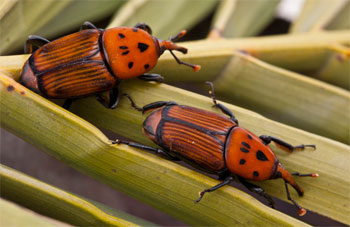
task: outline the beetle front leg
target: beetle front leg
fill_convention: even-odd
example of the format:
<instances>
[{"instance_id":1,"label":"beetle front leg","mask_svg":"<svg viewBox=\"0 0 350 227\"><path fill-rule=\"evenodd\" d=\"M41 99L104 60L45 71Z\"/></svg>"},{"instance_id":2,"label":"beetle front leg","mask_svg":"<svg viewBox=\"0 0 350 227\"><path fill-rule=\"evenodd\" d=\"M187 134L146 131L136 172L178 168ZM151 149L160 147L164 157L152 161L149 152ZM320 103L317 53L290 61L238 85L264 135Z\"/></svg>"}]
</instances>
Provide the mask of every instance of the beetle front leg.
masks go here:
<instances>
[{"instance_id":1,"label":"beetle front leg","mask_svg":"<svg viewBox=\"0 0 350 227\"><path fill-rule=\"evenodd\" d=\"M272 199L270 195L269 195L260 187L247 181L243 178L242 177L238 177L239 181L249 190L256 193L261 196L265 198L269 203L269 205L273 208L275 208L275 203L273 199Z\"/></svg>"},{"instance_id":2,"label":"beetle front leg","mask_svg":"<svg viewBox=\"0 0 350 227\"><path fill-rule=\"evenodd\" d=\"M159 82L159 83L163 81L164 79L165 78L158 74L150 74L146 73L140 76L137 77L142 80L149 81Z\"/></svg>"},{"instance_id":3,"label":"beetle front leg","mask_svg":"<svg viewBox=\"0 0 350 227\"><path fill-rule=\"evenodd\" d=\"M231 120L233 120L238 126L238 121L235 117L231 110L230 110L222 104L217 102L214 91L214 87L212 82L207 81L206 84L208 84L210 86L211 90L209 90L209 94L213 101L215 107L219 108L224 114L228 115Z\"/></svg>"},{"instance_id":4,"label":"beetle front leg","mask_svg":"<svg viewBox=\"0 0 350 227\"><path fill-rule=\"evenodd\" d=\"M195 199L195 203L197 203L203 198L204 194L208 192L212 192L226 185L231 183L235 179L231 176L230 176L226 178L225 181L222 182L218 184L211 188L204 190L199 193L200 197L196 200Z\"/></svg>"},{"instance_id":5,"label":"beetle front leg","mask_svg":"<svg viewBox=\"0 0 350 227\"><path fill-rule=\"evenodd\" d=\"M150 27L150 26L145 23L141 22L143 23L138 23L133 27L141 29L145 31L151 35L152 35L152 31Z\"/></svg>"},{"instance_id":6,"label":"beetle front leg","mask_svg":"<svg viewBox=\"0 0 350 227\"><path fill-rule=\"evenodd\" d=\"M42 37L35 35L30 35L26 41L24 48L24 53L27 54L31 54L33 51L33 47L39 48L44 45L50 42L50 41Z\"/></svg>"},{"instance_id":7,"label":"beetle front leg","mask_svg":"<svg viewBox=\"0 0 350 227\"><path fill-rule=\"evenodd\" d=\"M300 145L294 146L284 141L272 136L264 135L262 135L258 137L267 145L272 141L280 148L288 152L299 151L303 150L308 147L310 147L314 149L315 151L316 147L315 145L306 145L302 144Z\"/></svg>"},{"instance_id":8,"label":"beetle front leg","mask_svg":"<svg viewBox=\"0 0 350 227\"><path fill-rule=\"evenodd\" d=\"M100 94L97 95L97 100L103 105L107 108L114 109L116 108L119 102L119 91L117 87L113 87L109 92L108 100L103 96Z\"/></svg>"},{"instance_id":9,"label":"beetle front leg","mask_svg":"<svg viewBox=\"0 0 350 227\"><path fill-rule=\"evenodd\" d=\"M118 140L114 141L113 140L113 144L125 144L132 147L138 148L144 150L150 151L162 156L168 160L179 161L180 159L171 155L166 151L162 150L161 149L152 147L137 143L123 140L116 139Z\"/></svg>"}]
</instances>

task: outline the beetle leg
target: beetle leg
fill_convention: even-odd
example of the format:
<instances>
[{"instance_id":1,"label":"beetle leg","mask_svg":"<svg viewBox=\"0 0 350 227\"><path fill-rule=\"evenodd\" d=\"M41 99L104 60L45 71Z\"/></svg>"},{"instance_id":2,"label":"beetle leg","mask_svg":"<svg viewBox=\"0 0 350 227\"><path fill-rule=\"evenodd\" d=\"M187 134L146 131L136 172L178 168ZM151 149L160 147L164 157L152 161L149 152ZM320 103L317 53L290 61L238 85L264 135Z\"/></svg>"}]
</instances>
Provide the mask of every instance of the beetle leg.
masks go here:
<instances>
[{"instance_id":1,"label":"beetle leg","mask_svg":"<svg viewBox=\"0 0 350 227\"><path fill-rule=\"evenodd\" d=\"M150 74L146 73L140 76L138 76L138 78L143 80L147 81L162 82L164 79L165 78L158 74Z\"/></svg>"},{"instance_id":2,"label":"beetle leg","mask_svg":"<svg viewBox=\"0 0 350 227\"><path fill-rule=\"evenodd\" d=\"M31 54L33 51L33 47L39 48L44 45L50 42L50 41L42 37L35 35L30 35L26 41L24 48L24 53L27 54Z\"/></svg>"},{"instance_id":3,"label":"beetle leg","mask_svg":"<svg viewBox=\"0 0 350 227\"><path fill-rule=\"evenodd\" d=\"M272 199L270 195L269 195L260 187L247 181L243 178L242 177L238 177L239 181L249 190L256 193L261 196L265 198L269 203L269 205L273 208L275 208L275 203L273 199Z\"/></svg>"},{"instance_id":4,"label":"beetle leg","mask_svg":"<svg viewBox=\"0 0 350 227\"><path fill-rule=\"evenodd\" d=\"M144 150L150 151L162 156L168 160L179 161L180 159L169 154L168 152L161 149L152 147L137 143L123 140L116 139L118 140L112 142L115 144L125 144L132 147L138 148Z\"/></svg>"},{"instance_id":5,"label":"beetle leg","mask_svg":"<svg viewBox=\"0 0 350 227\"><path fill-rule=\"evenodd\" d=\"M287 195L288 200L289 200L296 206L299 211L298 214L299 212L299 216L302 216L306 214L306 210L303 208L292 199L289 192L287 181L286 180L284 181Z\"/></svg>"},{"instance_id":6,"label":"beetle leg","mask_svg":"<svg viewBox=\"0 0 350 227\"><path fill-rule=\"evenodd\" d=\"M137 106L130 96L127 94L122 94L125 96L130 100L131 104L132 107L137 110L142 112L143 113L149 110L156 109L165 106L177 105L177 103L170 101L159 101L148 104L142 107L142 108Z\"/></svg>"},{"instance_id":7,"label":"beetle leg","mask_svg":"<svg viewBox=\"0 0 350 227\"><path fill-rule=\"evenodd\" d=\"M109 92L109 96L107 100L104 96L103 96L100 94L96 95L98 101L107 108L114 109L116 108L119 102L119 91L117 87L113 87Z\"/></svg>"},{"instance_id":8,"label":"beetle leg","mask_svg":"<svg viewBox=\"0 0 350 227\"><path fill-rule=\"evenodd\" d=\"M302 144L300 145L294 146L284 141L272 136L265 135L261 135L259 138L267 145L272 141L280 148L288 152L299 151L303 150L308 147L310 147L314 149L315 151L316 147L315 145L306 145Z\"/></svg>"},{"instance_id":9,"label":"beetle leg","mask_svg":"<svg viewBox=\"0 0 350 227\"><path fill-rule=\"evenodd\" d=\"M221 103L217 103L216 97L215 96L214 87L212 82L207 81L206 84L208 84L210 86L211 90L209 90L209 94L213 101L215 107L219 108L224 114L228 115L231 120L233 120L238 126L238 121L235 117L231 110L230 110L222 104Z\"/></svg>"},{"instance_id":10,"label":"beetle leg","mask_svg":"<svg viewBox=\"0 0 350 227\"><path fill-rule=\"evenodd\" d=\"M196 200L194 201L197 203L203 198L204 194L208 192L212 192L226 185L231 183L234 179L234 177L230 176L226 178L225 181L222 182L218 184L211 188L204 190L199 193L200 197Z\"/></svg>"},{"instance_id":11,"label":"beetle leg","mask_svg":"<svg viewBox=\"0 0 350 227\"><path fill-rule=\"evenodd\" d=\"M62 106L63 108L67 110L71 107L73 100L74 99L66 99Z\"/></svg>"},{"instance_id":12,"label":"beetle leg","mask_svg":"<svg viewBox=\"0 0 350 227\"><path fill-rule=\"evenodd\" d=\"M150 26L145 23L141 22L143 23L138 23L133 27L138 28L144 30L151 35L152 35L152 31L150 27Z\"/></svg>"},{"instance_id":13,"label":"beetle leg","mask_svg":"<svg viewBox=\"0 0 350 227\"><path fill-rule=\"evenodd\" d=\"M97 27L90 22L88 21L87 21L82 24L84 25L81 25L80 30L93 29L99 29Z\"/></svg>"}]
</instances>

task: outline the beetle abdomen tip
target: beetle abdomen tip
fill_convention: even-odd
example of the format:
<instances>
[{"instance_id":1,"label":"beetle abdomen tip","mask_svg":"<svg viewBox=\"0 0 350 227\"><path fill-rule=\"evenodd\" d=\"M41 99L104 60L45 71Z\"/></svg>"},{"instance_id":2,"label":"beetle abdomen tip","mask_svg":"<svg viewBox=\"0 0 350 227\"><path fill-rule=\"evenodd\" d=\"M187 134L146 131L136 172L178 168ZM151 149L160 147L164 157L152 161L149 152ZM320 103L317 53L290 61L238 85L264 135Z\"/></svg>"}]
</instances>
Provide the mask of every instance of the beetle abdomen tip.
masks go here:
<instances>
[{"instance_id":1,"label":"beetle abdomen tip","mask_svg":"<svg viewBox=\"0 0 350 227\"><path fill-rule=\"evenodd\" d=\"M23 67L20 79L20 83L28 88L33 91L37 93L41 93L39 91L38 85L37 78L34 73L30 66L29 65L28 60Z\"/></svg>"}]
</instances>

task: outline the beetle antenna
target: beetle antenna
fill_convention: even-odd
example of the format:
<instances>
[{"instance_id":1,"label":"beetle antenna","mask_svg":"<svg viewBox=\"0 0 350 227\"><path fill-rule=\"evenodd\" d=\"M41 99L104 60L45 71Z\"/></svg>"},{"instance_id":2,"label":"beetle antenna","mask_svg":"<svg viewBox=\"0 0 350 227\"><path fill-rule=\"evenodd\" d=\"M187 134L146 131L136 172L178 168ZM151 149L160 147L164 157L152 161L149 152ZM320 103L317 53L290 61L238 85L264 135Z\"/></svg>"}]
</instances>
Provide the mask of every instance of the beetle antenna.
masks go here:
<instances>
[{"instance_id":1,"label":"beetle antenna","mask_svg":"<svg viewBox=\"0 0 350 227\"><path fill-rule=\"evenodd\" d=\"M123 96L127 97L131 103L131 106L138 111L143 111L143 108L138 107L132 99L128 94L124 93Z\"/></svg>"},{"instance_id":2,"label":"beetle antenna","mask_svg":"<svg viewBox=\"0 0 350 227\"><path fill-rule=\"evenodd\" d=\"M289 200L297 207L299 216L304 216L306 213L307 212L305 208L303 208L291 198L288 187L288 185L286 180L284 180L286 191L288 200Z\"/></svg>"},{"instance_id":3,"label":"beetle antenna","mask_svg":"<svg viewBox=\"0 0 350 227\"><path fill-rule=\"evenodd\" d=\"M193 68L194 72L196 72L202 67L199 65L192 64L185 62L184 62L178 59L176 55L174 54L172 50L169 50L169 51L175 59L176 60L178 64L182 64Z\"/></svg>"},{"instance_id":4,"label":"beetle antenna","mask_svg":"<svg viewBox=\"0 0 350 227\"><path fill-rule=\"evenodd\" d=\"M187 32L186 30L183 30L176 35L174 37L170 37L169 39L170 40L168 41L175 42L179 39L183 37Z\"/></svg>"},{"instance_id":5,"label":"beetle antenna","mask_svg":"<svg viewBox=\"0 0 350 227\"><path fill-rule=\"evenodd\" d=\"M186 48L179 46L177 46L174 42L181 38L182 37L186 34L186 30L183 30L173 37L171 37L167 40L161 41L162 40L158 40L160 49L160 56L165 50L169 50L173 57L174 57L178 64L182 64L190 67L196 72L200 70L201 66L180 61L177 57L172 51L174 50L184 53L182 54L186 54L188 50Z\"/></svg>"}]
</instances>

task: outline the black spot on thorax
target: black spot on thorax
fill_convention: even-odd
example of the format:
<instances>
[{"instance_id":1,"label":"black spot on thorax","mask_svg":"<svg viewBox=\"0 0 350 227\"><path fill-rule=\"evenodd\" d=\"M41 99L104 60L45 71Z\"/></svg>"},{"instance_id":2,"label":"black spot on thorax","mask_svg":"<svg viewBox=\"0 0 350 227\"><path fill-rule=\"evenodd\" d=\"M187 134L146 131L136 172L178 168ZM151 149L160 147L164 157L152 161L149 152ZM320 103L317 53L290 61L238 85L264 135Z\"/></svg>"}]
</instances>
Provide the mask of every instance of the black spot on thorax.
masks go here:
<instances>
[{"instance_id":1,"label":"black spot on thorax","mask_svg":"<svg viewBox=\"0 0 350 227\"><path fill-rule=\"evenodd\" d=\"M249 144L245 142L241 142L242 145L250 149L251 148Z\"/></svg>"},{"instance_id":2,"label":"black spot on thorax","mask_svg":"<svg viewBox=\"0 0 350 227\"><path fill-rule=\"evenodd\" d=\"M133 28L132 31L134 32L138 32L138 29L137 28Z\"/></svg>"},{"instance_id":3,"label":"black spot on thorax","mask_svg":"<svg viewBox=\"0 0 350 227\"><path fill-rule=\"evenodd\" d=\"M138 43L138 47L140 50L140 52L143 52L147 50L149 46L150 45L148 45L144 43Z\"/></svg>"},{"instance_id":4,"label":"black spot on thorax","mask_svg":"<svg viewBox=\"0 0 350 227\"><path fill-rule=\"evenodd\" d=\"M249 150L245 148L241 147L240 150L245 153L249 153Z\"/></svg>"},{"instance_id":5,"label":"black spot on thorax","mask_svg":"<svg viewBox=\"0 0 350 227\"><path fill-rule=\"evenodd\" d=\"M245 159L241 159L239 163L241 165L245 164L246 160Z\"/></svg>"},{"instance_id":6,"label":"black spot on thorax","mask_svg":"<svg viewBox=\"0 0 350 227\"><path fill-rule=\"evenodd\" d=\"M261 161L268 161L268 160L264 153L260 150L258 150L256 154L256 158Z\"/></svg>"}]
</instances>

